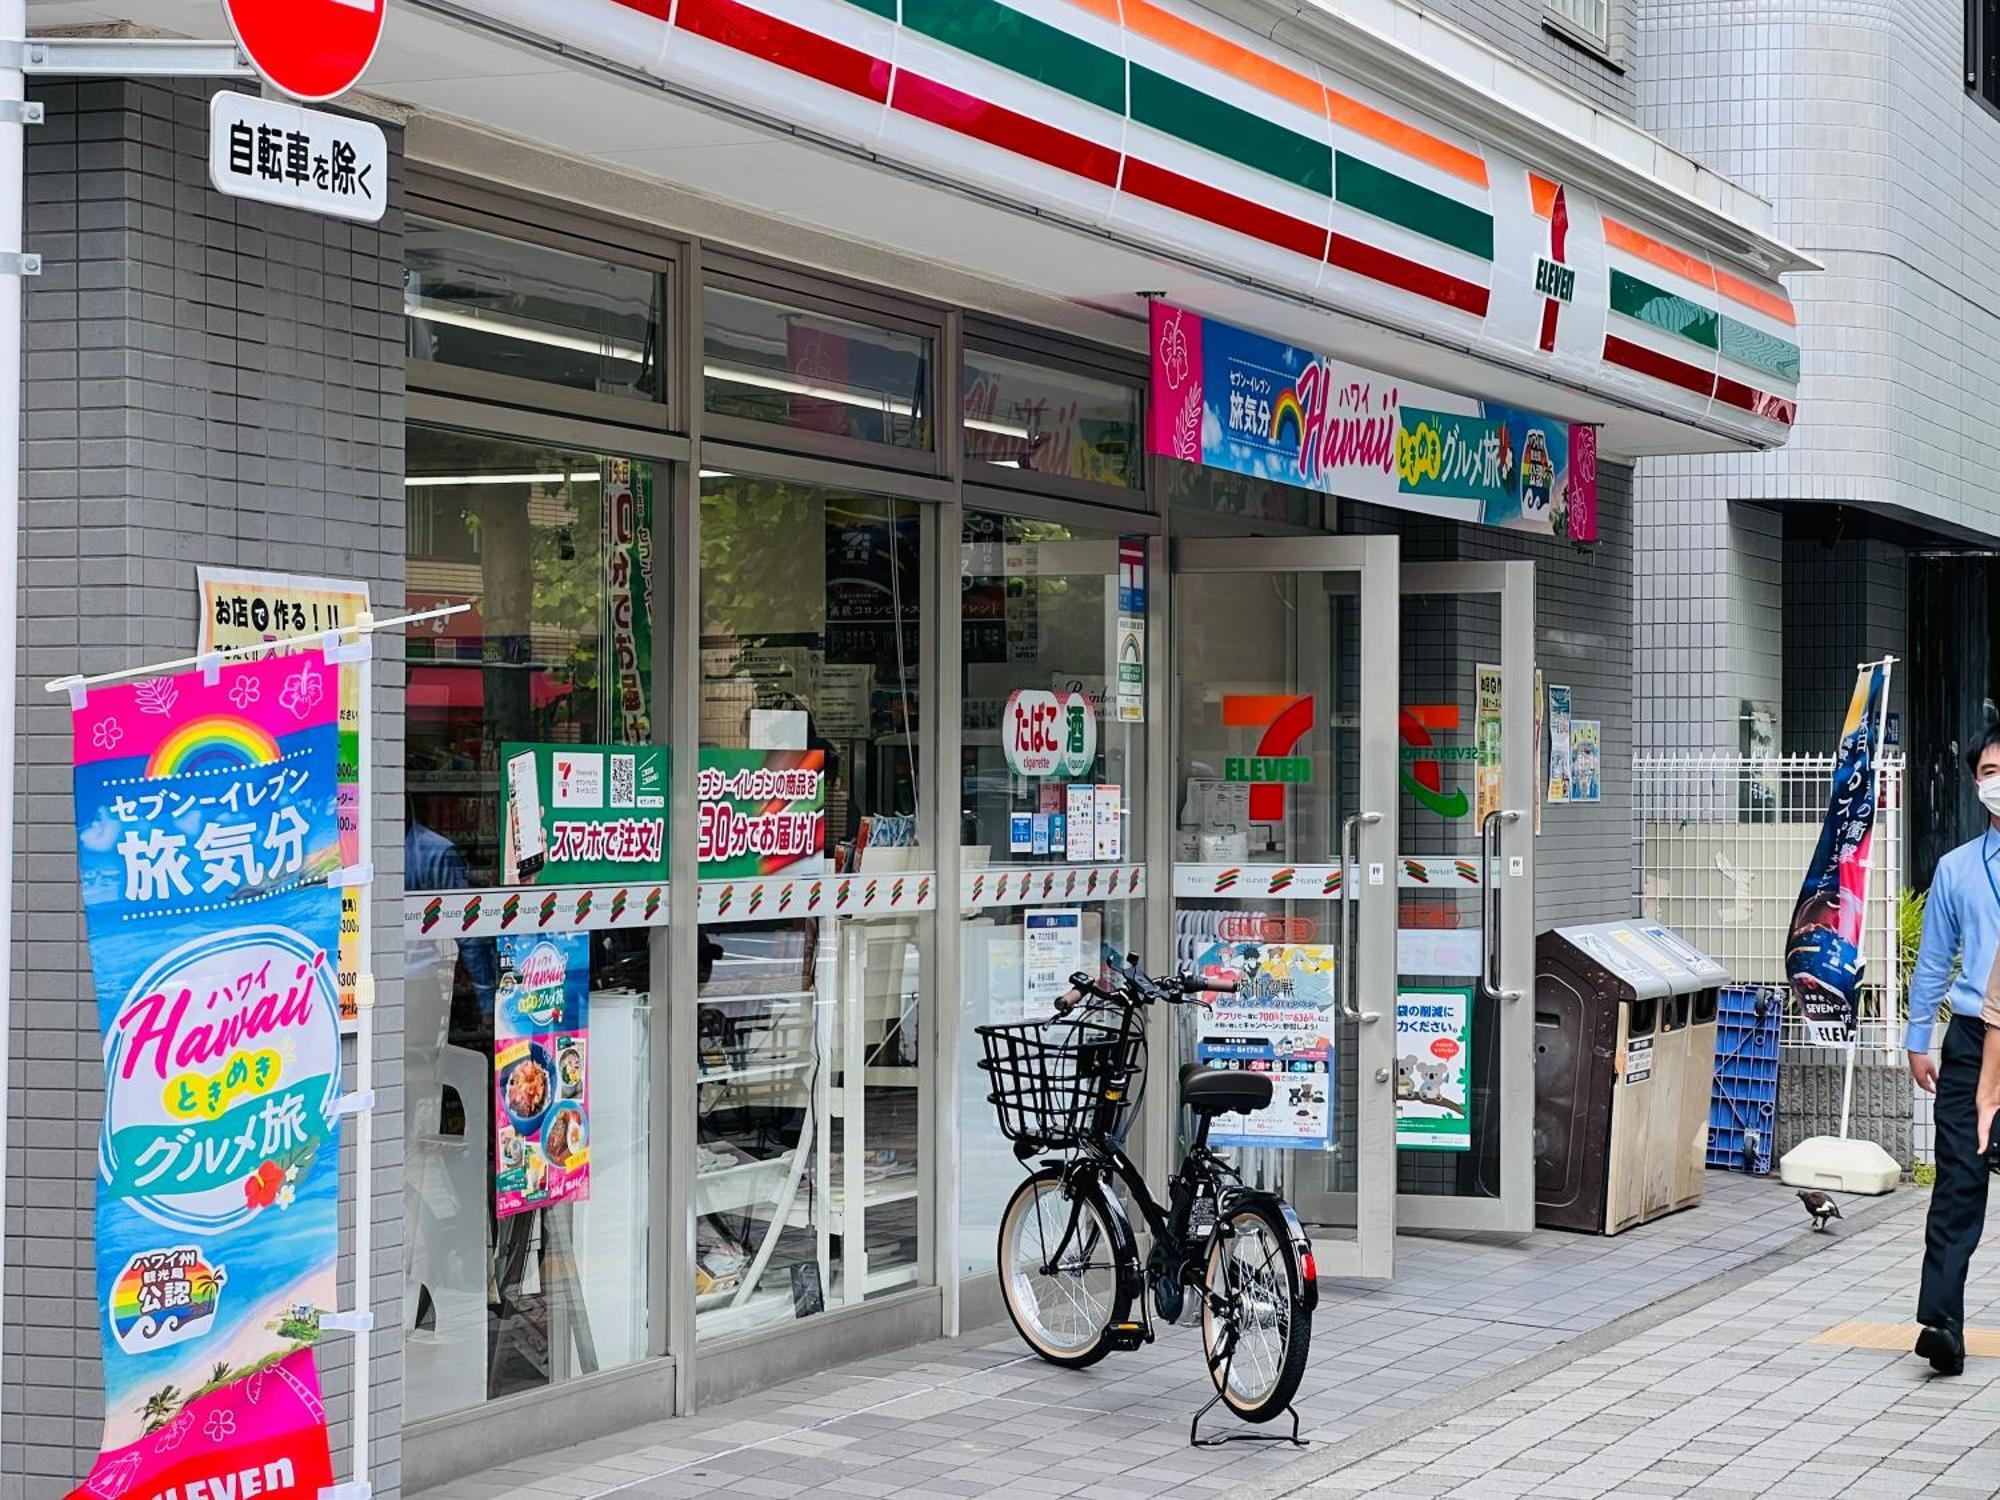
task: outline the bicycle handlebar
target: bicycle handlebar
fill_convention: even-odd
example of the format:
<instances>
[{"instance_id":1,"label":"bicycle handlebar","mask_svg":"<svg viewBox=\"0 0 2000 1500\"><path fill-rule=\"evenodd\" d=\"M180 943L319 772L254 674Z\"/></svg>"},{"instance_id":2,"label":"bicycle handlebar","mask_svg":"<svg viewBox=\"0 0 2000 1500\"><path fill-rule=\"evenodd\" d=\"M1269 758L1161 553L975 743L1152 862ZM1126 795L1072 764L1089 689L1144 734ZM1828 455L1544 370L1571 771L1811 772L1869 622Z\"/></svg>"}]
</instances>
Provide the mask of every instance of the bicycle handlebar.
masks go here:
<instances>
[{"instance_id":1,"label":"bicycle handlebar","mask_svg":"<svg viewBox=\"0 0 2000 1500\"><path fill-rule=\"evenodd\" d=\"M1066 1014L1088 1001L1110 1004L1141 1005L1154 1002L1206 1004L1200 997L1207 994L1234 994L1240 986L1234 977L1202 977L1186 966L1171 975L1148 977L1138 966L1136 955L1131 955L1123 968L1117 970L1124 982L1120 989L1105 989L1086 972L1078 971L1070 976L1070 989L1055 1001L1057 1014Z\"/></svg>"}]
</instances>

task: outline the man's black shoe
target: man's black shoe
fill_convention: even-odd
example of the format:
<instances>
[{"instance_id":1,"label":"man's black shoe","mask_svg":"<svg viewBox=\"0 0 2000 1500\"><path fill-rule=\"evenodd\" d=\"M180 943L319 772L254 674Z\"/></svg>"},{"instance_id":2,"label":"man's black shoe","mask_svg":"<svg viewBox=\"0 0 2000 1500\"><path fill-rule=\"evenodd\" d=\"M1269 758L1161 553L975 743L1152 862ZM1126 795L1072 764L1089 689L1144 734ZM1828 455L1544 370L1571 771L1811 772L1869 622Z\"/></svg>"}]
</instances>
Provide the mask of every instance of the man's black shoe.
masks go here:
<instances>
[{"instance_id":1,"label":"man's black shoe","mask_svg":"<svg viewBox=\"0 0 2000 1500\"><path fill-rule=\"evenodd\" d=\"M1963 1340L1956 1331L1944 1327L1925 1326L1918 1336L1915 1345L1915 1353L1927 1360L1938 1374L1946 1376L1958 1376L1963 1374L1965 1355Z\"/></svg>"}]
</instances>

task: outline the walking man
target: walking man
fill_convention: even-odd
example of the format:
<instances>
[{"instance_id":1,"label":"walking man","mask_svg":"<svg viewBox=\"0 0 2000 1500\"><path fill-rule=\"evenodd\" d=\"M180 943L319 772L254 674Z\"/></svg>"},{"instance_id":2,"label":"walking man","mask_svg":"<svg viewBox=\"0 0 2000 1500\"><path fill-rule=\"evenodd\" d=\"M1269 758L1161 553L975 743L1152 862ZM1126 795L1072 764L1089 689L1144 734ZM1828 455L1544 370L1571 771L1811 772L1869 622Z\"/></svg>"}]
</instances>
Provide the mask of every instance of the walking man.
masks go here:
<instances>
[{"instance_id":1,"label":"walking man","mask_svg":"<svg viewBox=\"0 0 2000 1500\"><path fill-rule=\"evenodd\" d=\"M2000 725L1989 728L1968 756L1979 799L1990 820L1978 837L1945 855L1937 867L1926 906L1922 939L1910 990L1906 1043L1911 1073L1918 1086L1935 1095L1936 1180L1928 1216L1918 1315L1922 1328L1914 1350L1944 1376L1963 1373L1964 1292L1968 1266L1984 1225L1989 1174L1977 1127L1977 1095L1985 1031L1981 1015L1987 981L2000 946ZM1943 1040L1941 1066L1929 1055L1942 1001L1951 1009Z\"/></svg>"}]
</instances>

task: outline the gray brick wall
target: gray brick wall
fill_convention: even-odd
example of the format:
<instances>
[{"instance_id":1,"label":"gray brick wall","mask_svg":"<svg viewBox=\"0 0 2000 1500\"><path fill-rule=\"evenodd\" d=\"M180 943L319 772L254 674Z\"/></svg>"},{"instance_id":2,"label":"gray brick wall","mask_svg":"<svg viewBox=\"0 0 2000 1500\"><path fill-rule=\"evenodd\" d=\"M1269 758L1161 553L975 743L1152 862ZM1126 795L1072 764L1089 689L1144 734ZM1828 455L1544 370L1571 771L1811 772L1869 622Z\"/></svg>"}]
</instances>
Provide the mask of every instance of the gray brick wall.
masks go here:
<instances>
[{"instance_id":1,"label":"gray brick wall","mask_svg":"<svg viewBox=\"0 0 2000 1500\"><path fill-rule=\"evenodd\" d=\"M1448 19L1540 73L1550 81L1565 85L1617 114L1630 119L1635 113L1637 92L1632 74L1627 71L1637 41L1634 28L1636 0L1609 0L1609 46L1605 55L1582 46L1543 22L1552 15L1544 0L1423 0L1422 10Z\"/></svg>"},{"instance_id":2,"label":"gray brick wall","mask_svg":"<svg viewBox=\"0 0 2000 1500\"><path fill-rule=\"evenodd\" d=\"M400 607L405 576L400 211L377 227L350 226L221 197L206 186L206 88L108 82L36 84L49 123L29 132L27 241L46 264L27 301L19 839L24 878L17 888L8 1129L4 1370L0 1370L0 1500L54 1500L85 1474L95 1456L103 1407L93 1263L94 1150L102 1103L96 1011L76 882L65 703L40 690L46 679L185 655L196 637L195 565L223 564L367 579L380 612ZM374 1480L378 1496L398 1494L400 1377L402 674L400 641L384 639L376 681L375 964L381 980L376 1049ZM321 1346L340 1476L346 1477L351 1358L345 1335ZM343 1206L342 1287L351 1287L351 1209ZM353 1203L351 1152L343 1199Z\"/></svg>"}]
</instances>

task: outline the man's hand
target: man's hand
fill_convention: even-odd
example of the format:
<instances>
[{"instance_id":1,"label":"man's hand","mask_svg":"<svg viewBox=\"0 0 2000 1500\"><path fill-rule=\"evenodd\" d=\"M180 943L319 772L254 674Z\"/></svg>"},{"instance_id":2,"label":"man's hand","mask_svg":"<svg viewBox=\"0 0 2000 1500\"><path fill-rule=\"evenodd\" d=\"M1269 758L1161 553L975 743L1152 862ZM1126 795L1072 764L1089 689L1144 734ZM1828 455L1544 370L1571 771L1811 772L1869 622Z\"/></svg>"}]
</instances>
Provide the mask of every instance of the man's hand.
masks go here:
<instances>
[{"instance_id":1,"label":"man's hand","mask_svg":"<svg viewBox=\"0 0 2000 1500\"><path fill-rule=\"evenodd\" d=\"M1927 1093L1935 1095L1938 1069L1935 1059L1927 1052L1912 1051L1908 1055L1910 1073L1917 1086Z\"/></svg>"},{"instance_id":2,"label":"man's hand","mask_svg":"<svg viewBox=\"0 0 2000 1500\"><path fill-rule=\"evenodd\" d=\"M2000 1114L2000 1106L1986 1104L1979 1107L1977 1113L1977 1134L1976 1139L1980 1156L1985 1156L1990 1149L1991 1133L1996 1114Z\"/></svg>"}]
</instances>

